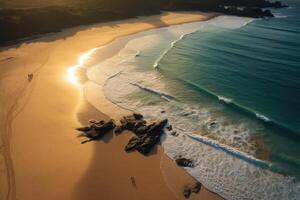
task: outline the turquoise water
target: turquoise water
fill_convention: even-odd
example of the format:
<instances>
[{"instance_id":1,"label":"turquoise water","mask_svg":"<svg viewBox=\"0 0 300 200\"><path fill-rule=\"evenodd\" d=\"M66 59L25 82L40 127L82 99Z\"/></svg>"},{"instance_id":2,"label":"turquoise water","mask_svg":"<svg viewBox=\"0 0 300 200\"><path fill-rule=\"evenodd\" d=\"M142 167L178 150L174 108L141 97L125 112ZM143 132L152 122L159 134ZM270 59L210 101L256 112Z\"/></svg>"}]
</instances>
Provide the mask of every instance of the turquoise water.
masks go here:
<instances>
[{"instance_id":1,"label":"turquoise water","mask_svg":"<svg viewBox=\"0 0 300 200\"><path fill-rule=\"evenodd\" d=\"M171 158L181 155L195 160L195 167L185 170L211 190L229 200L254 199L279 200L299 199L300 193L300 118L298 113L300 104L300 30L300 4L295 1L290 1L291 8L274 10L276 17L267 19L254 19L229 16L221 16L205 22L200 22L168 27L144 32L120 39L107 46L120 46L120 51L115 55L90 68L87 73L89 80L84 87L87 100L101 110L95 91L101 89L103 81L98 79L100 73L109 76L103 87L106 98L121 107L141 113L148 119L168 118L178 136L172 136L167 130L162 141L164 152Z\"/></svg>"},{"instance_id":2,"label":"turquoise water","mask_svg":"<svg viewBox=\"0 0 300 200\"><path fill-rule=\"evenodd\" d=\"M227 104L217 114L229 117L233 121L241 123L251 123L251 129L263 138L265 150L271 151L271 162L278 164L279 169L287 173L300 175L300 113L300 6L299 2L292 1L287 3L292 7L287 9L273 10L277 17L265 20L255 20L242 28L231 30L225 30L218 27L211 27L191 34L180 41L174 47L161 61L159 67L164 75L176 78L200 96L206 95L212 101L218 101L218 96L228 99Z\"/></svg>"}]
</instances>

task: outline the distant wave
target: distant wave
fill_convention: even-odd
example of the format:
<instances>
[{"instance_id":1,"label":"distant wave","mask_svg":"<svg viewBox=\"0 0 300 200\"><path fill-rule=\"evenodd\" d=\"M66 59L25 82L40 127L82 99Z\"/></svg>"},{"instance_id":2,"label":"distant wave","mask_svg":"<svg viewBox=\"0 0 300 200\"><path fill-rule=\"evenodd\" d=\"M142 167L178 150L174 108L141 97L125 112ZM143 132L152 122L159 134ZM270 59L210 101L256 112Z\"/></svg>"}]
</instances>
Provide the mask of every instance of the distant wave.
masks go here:
<instances>
[{"instance_id":1,"label":"distant wave","mask_svg":"<svg viewBox=\"0 0 300 200\"><path fill-rule=\"evenodd\" d=\"M158 66L160 62L169 51L173 49L172 48L176 45L175 44L184 38L184 36L188 35L186 34L184 34L180 36L180 38L172 42L170 46L161 54L155 62L153 66L154 68L158 68Z\"/></svg>"},{"instance_id":2,"label":"distant wave","mask_svg":"<svg viewBox=\"0 0 300 200\"><path fill-rule=\"evenodd\" d=\"M226 101L226 105L232 108L249 116L254 117L269 126L278 130L283 130L283 132L291 133L290 134L290 136L293 137L300 139L300 135L299 135L298 131L292 129L286 126L285 125L273 120L266 116L256 111L239 104L231 100L230 101L230 103L227 103ZM194 84L187 81L183 81L188 85L191 86L201 92L203 92L207 95L213 98L220 100L224 102L224 97L220 99L220 97L211 91L208 90L200 87L199 86ZM226 98L227 101L229 101L229 99Z\"/></svg>"},{"instance_id":3,"label":"distant wave","mask_svg":"<svg viewBox=\"0 0 300 200\"><path fill-rule=\"evenodd\" d=\"M299 169L300 167L300 160L281 153L277 154L272 155L272 158L278 160L279 160L294 166Z\"/></svg>"},{"instance_id":4,"label":"distant wave","mask_svg":"<svg viewBox=\"0 0 300 200\"><path fill-rule=\"evenodd\" d=\"M232 99L221 96L218 96L218 99L223 102L228 104L232 102Z\"/></svg>"},{"instance_id":5,"label":"distant wave","mask_svg":"<svg viewBox=\"0 0 300 200\"><path fill-rule=\"evenodd\" d=\"M254 59L260 61L271 63L276 63L286 65L291 67L295 67L295 66L289 63L282 60L273 58L273 59L266 57L260 56L256 56L254 57L251 55L244 54L240 52L236 52L229 50L231 49L217 48L211 45L207 45L203 44L201 45L206 48L214 51L217 52L230 54L236 56L237 56L248 59ZM266 38L256 37L256 38L260 39L269 40L276 42L278 41ZM256 36L252 36L254 37Z\"/></svg>"},{"instance_id":6,"label":"distant wave","mask_svg":"<svg viewBox=\"0 0 300 200\"><path fill-rule=\"evenodd\" d=\"M274 18L287 18L289 16L278 14L273 15L276 17Z\"/></svg>"},{"instance_id":7,"label":"distant wave","mask_svg":"<svg viewBox=\"0 0 300 200\"><path fill-rule=\"evenodd\" d=\"M255 20L253 18L243 17L239 17L225 16L221 16L216 18L212 20L211 19L210 25L227 29L237 29L242 27L245 26Z\"/></svg>"},{"instance_id":8,"label":"distant wave","mask_svg":"<svg viewBox=\"0 0 300 200\"><path fill-rule=\"evenodd\" d=\"M196 90L209 97L225 103L226 105L239 112L241 112L262 122L274 129L275 128L276 129L283 130L283 132L287 132L291 134L290 135L300 139L300 135L297 131L290 128L286 126L285 125L275 121L268 117L256 111L239 104L235 102L231 99L218 95L211 91L207 89L188 81L173 76L172 78L174 78L179 81L191 88ZM172 76L171 72L167 70L160 70L160 74L161 73L166 76Z\"/></svg>"},{"instance_id":9,"label":"distant wave","mask_svg":"<svg viewBox=\"0 0 300 200\"><path fill-rule=\"evenodd\" d=\"M220 16L216 18L215 18L209 22L209 25L214 25L214 26L226 28L233 29L239 28L245 26L253 21L255 19L244 17L234 17L224 16ZM154 68L158 68L160 62L164 57L176 44L178 42L184 38L184 37L197 31L199 30L196 30L191 33L182 34L180 38L172 42L170 46L162 53L154 63L153 66ZM227 18L232 20L228 20L227 23L224 23L224 19L226 21Z\"/></svg>"},{"instance_id":10,"label":"distant wave","mask_svg":"<svg viewBox=\"0 0 300 200\"><path fill-rule=\"evenodd\" d=\"M284 32L288 32L298 34L300 33L299 31L289 29L285 28L280 28L268 26L258 25L254 25L257 27L264 29L268 29L278 31Z\"/></svg>"},{"instance_id":11,"label":"distant wave","mask_svg":"<svg viewBox=\"0 0 300 200\"><path fill-rule=\"evenodd\" d=\"M257 113L255 113L256 117L266 122L270 122L271 120L267 117L261 114Z\"/></svg>"},{"instance_id":12,"label":"distant wave","mask_svg":"<svg viewBox=\"0 0 300 200\"><path fill-rule=\"evenodd\" d=\"M151 88L146 87L136 83L131 83L131 85L133 85L143 90L153 94L160 97L165 100L168 101L175 100L177 99L173 96L157 90L155 90Z\"/></svg>"}]
</instances>

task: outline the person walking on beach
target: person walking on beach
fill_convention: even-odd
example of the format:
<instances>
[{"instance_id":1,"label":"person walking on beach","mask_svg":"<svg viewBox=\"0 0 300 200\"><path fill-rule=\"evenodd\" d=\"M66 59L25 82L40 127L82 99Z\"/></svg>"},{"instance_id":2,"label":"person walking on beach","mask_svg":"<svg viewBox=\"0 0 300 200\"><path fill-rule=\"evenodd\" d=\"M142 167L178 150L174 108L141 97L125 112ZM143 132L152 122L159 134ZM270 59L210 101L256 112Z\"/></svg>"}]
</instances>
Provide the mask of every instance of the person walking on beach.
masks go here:
<instances>
[{"instance_id":1,"label":"person walking on beach","mask_svg":"<svg viewBox=\"0 0 300 200\"><path fill-rule=\"evenodd\" d=\"M131 179L131 182L134 187L136 187L136 182L134 177L133 176L129 179Z\"/></svg>"},{"instance_id":2,"label":"person walking on beach","mask_svg":"<svg viewBox=\"0 0 300 200\"><path fill-rule=\"evenodd\" d=\"M33 78L33 74L31 73L27 75L29 76L27 78L29 83Z\"/></svg>"}]
</instances>

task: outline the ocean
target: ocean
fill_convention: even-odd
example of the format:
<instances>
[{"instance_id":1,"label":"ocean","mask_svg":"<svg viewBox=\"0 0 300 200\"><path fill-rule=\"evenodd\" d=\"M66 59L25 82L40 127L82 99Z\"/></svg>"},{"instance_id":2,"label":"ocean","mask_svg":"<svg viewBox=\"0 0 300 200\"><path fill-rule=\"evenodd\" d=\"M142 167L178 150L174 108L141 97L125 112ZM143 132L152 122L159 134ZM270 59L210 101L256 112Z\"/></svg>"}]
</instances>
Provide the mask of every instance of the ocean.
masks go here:
<instances>
[{"instance_id":1,"label":"ocean","mask_svg":"<svg viewBox=\"0 0 300 200\"><path fill-rule=\"evenodd\" d=\"M113 69L103 87L106 98L120 107L141 113L148 119L168 118L178 135L174 136L167 132L161 140L165 153L172 159L180 155L195 160L195 167L185 169L208 188L229 200L240 199L268 199L279 200L300 199L300 52L300 2L294 0L284 1L291 7L273 10L275 18L257 19L229 16L219 16L208 21L191 23L152 30L119 39L106 47L119 46L119 52L89 68L87 74L89 80L85 86L85 91L95 93L96 86L102 82L97 75L107 68ZM93 95L86 95L91 104L97 101Z\"/></svg>"}]
</instances>

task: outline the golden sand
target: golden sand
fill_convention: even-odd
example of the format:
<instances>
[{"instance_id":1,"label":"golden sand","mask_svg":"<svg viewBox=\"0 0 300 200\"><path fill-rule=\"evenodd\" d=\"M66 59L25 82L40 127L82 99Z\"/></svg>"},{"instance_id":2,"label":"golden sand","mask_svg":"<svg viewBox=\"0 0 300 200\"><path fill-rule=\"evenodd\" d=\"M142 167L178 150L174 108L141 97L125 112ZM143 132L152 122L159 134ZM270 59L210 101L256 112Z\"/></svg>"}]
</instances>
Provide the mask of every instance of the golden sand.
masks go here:
<instances>
[{"instance_id":1,"label":"golden sand","mask_svg":"<svg viewBox=\"0 0 300 200\"><path fill-rule=\"evenodd\" d=\"M163 150L160 146L149 156L145 157L137 153L126 154L123 149L131 133L127 132L119 136L109 134L101 141L81 145L75 129L90 118L107 119L107 115L102 114L85 102L82 96L82 91L70 82L70 67L76 64L81 54L90 50L108 43L119 37L154 28L196 21L206 20L216 15L212 13L189 12L168 12L161 15L131 19L69 29L59 33L47 35L39 39L13 46L2 48L0 54L0 143L1 147L0 156L0 200L16 199L25 200L84 200L101 199L105 200L116 199L163 199L161 200L176 199L178 195L174 194L165 180L160 169L160 163ZM208 196L200 196L203 192L192 198L205 199L218 199L218 196L203 190ZM173 162L169 161L169 166L177 168L180 172L180 176L190 177L181 169L176 167ZM130 176L135 176L136 188L131 183ZM33 72L33 79L29 82L26 76ZM112 117L115 110L111 110ZM8 174L8 180L4 174ZM106 109L106 113L111 111ZM182 181L179 185L184 185Z\"/></svg>"}]
</instances>

